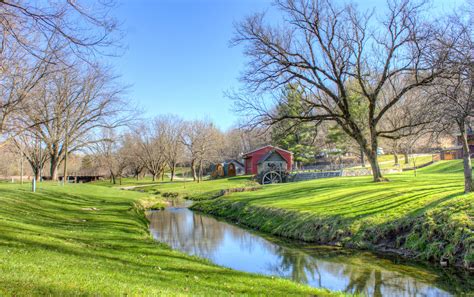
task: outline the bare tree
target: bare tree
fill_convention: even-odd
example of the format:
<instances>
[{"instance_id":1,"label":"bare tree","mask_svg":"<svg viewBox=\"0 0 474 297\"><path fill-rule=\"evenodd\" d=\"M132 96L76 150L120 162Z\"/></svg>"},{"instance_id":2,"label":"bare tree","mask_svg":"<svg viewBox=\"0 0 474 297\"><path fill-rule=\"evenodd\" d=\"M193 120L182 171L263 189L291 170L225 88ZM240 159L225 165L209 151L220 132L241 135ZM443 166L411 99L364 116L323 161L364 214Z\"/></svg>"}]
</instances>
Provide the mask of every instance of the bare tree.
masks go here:
<instances>
[{"instance_id":1,"label":"bare tree","mask_svg":"<svg viewBox=\"0 0 474 297\"><path fill-rule=\"evenodd\" d=\"M112 184L116 184L118 178L121 184L121 178L127 165L126 159L124 155L124 151L122 149L122 137L112 128L103 128L99 137L96 137L100 140L87 147L92 151L96 161L103 167L107 169L109 173Z\"/></svg>"},{"instance_id":2,"label":"bare tree","mask_svg":"<svg viewBox=\"0 0 474 297\"><path fill-rule=\"evenodd\" d=\"M182 135L184 131L184 123L181 119L176 116L168 115L157 118L155 123L159 128L161 132L162 141L164 146L164 152L166 159L167 164L170 170L170 178L172 182L174 180L176 167L179 162L182 161L184 154L184 146L182 142Z\"/></svg>"},{"instance_id":3,"label":"bare tree","mask_svg":"<svg viewBox=\"0 0 474 297\"><path fill-rule=\"evenodd\" d=\"M142 123L134 133L139 137L137 154L136 155L143 164L145 168L152 176L154 182L159 174L163 174L166 166L165 147L163 140L162 128L156 120L149 123Z\"/></svg>"},{"instance_id":4,"label":"bare tree","mask_svg":"<svg viewBox=\"0 0 474 297\"><path fill-rule=\"evenodd\" d=\"M96 66L89 66L85 68L69 67L53 73L48 80L42 83L41 88L35 95L35 99L24 111L23 126L30 127L40 135L46 144L51 163L50 169L51 179L56 180L58 176L59 164L63 161L67 162L67 154L83 148L98 140L89 137L94 130L104 127L114 127L123 124L124 117L119 115L124 105L119 96L124 89L115 83L114 78L103 68Z\"/></svg>"},{"instance_id":5,"label":"bare tree","mask_svg":"<svg viewBox=\"0 0 474 297\"><path fill-rule=\"evenodd\" d=\"M437 80L436 84L431 90L431 94L434 98L433 104L437 107L440 115L440 120L441 128L456 131L460 134L460 141L463 151L464 177L464 189L465 193L471 192L473 189L471 155L469 143L469 133L472 132L472 118L474 110L474 46L472 16L470 18L468 14L458 14L449 19L451 25L444 39L439 40L441 44L446 47L451 47L452 42L456 44L453 52L450 56L447 71L443 77Z\"/></svg>"},{"instance_id":6,"label":"bare tree","mask_svg":"<svg viewBox=\"0 0 474 297\"><path fill-rule=\"evenodd\" d=\"M359 144L371 164L374 182L383 180L377 157L378 137L388 137L406 127L387 130L381 129L380 124L386 114L405 96L415 90L430 84L443 73L443 65L450 52L450 47L438 48L434 42L439 33L432 23L425 22L422 12L427 9L426 3L407 0L388 1L388 14L375 18L371 12L360 13L352 4L339 6L328 0L278 0L275 5L285 14L284 25L279 27L264 24L264 14L255 14L238 25L233 44L245 44L245 53L250 59L247 70L241 77L251 91L271 92L289 83L296 83L303 87L306 113L293 119L304 122L334 121ZM236 94L237 109L246 114L252 125L272 125L289 117L274 114L273 104L264 96ZM353 115L353 101L350 97L355 93L362 97L367 107L362 121L368 130L367 134ZM279 101L279 105L286 103Z\"/></svg>"},{"instance_id":7,"label":"bare tree","mask_svg":"<svg viewBox=\"0 0 474 297\"><path fill-rule=\"evenodd\" d=\"M36 181L40 181L43 168L45 164L49 159L49 154L46 153L45 145L41 137L37 133L29 131L25 131L21 134L12 139L14 143L25 157L31 168Z\"/></svg>"},{"instance_id":8,"label":"bare tree","mask_svg":"<svg viewBox=\"0 0 474 297\"><path fill-rule=\"evenodd\" d=\"M29 59L21 50L15 49L4 50L0 54L1 57L8 60L1 64L0 79L0 134L5 140L18 134L29 127L18 127L17 116L23 112L25 108L34 98L33 94L42 82L50 75L53 61L53 58L50 56L43 59ZM46 56L51 53L45 53Z\"/></svg>"},{"instance_id":9,"label":"bare tree","mask_svg":"<svg viewBox=\"0 0 474 297\"><path fill-rule=\"evenodd\" d=\"M239 160L245 152L248 152L258 148L267 145L271 140L270 132L266 129L247 129L236 127L230 129L224 133L223 138L223 144L222 151L219 155L226 159L234 159Z\"/></svg>"},{"instance_id":10,"label":"bare tree","mask_svg":"<svg viewBox=\"0 0 474 297\"><path fill-rule=\"evenodd\" d=\"M127 165L126 166L127 170L138 180L140 175L144 169L144 165L141 159L137 156L137 152L139 152L140 147L139 143L140 139L136 134L128 133L123 136L122 145L121 151Z\"/></svg>"},{"instance_id":11,"label":"bare tree","mask_svg":"<svg viewBox=\"0 0 474 297\"><path fill-rule=\"evenodd\" d=\"M394 155L394 160L395 164L399 164L398 154L403 153L405 157L405 164L409 164L409 154L413 153L413 148L417 145L416 142L424 136L431 134L436 130L435 125L438 117L433 105L431 102L432 98L428 95L424 89L419 89L408 93L400 99L400 100L383 118L380 123L380 128L386 131L394 131L384 137L383 142L390 147L389 151Z\"/></svg>"},{"instance_id":12,"label":"bare tree","mask_svg":"<svg viewBox=\"0 0 474 297\"><path fill-rule=\"evenodd\" d=\"M41 58L42 54L41 45L48 42L53 38L63 45L63 49L84 59L97 53L102 53L107 49L111 49L111 45L116 45L118 39L112 34L118 30L117 22L111 15L111 11L115 6L115 1L111 0L99 1L74 1L70 0L62 1L34 1L2 0L0 4L0 33L3 44L18 45L34 57Z\"/></svg>"},{"instance_id":13,"label":"bare tree","mask_svg":"<svg viewBox=\"0 0 474 297\"><path fill-rule=\"evenodd\" d=\"M181 141L186 148L189 158L193 180L198 182L202 181L204 167L206 164L215 160L220 144L221 146L220 132L210 121L202 120L195 120L190 122L187 122L183 133Z\"/></svg>"}]
</instances>

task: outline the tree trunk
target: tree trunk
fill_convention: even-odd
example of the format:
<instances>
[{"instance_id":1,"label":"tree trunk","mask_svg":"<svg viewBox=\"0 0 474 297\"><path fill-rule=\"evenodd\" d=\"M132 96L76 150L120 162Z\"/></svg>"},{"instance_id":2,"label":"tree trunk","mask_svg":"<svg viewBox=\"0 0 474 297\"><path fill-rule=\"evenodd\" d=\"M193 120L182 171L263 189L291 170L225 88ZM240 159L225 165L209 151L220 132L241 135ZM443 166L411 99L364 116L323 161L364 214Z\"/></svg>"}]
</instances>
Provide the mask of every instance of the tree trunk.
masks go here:
<instances>
[{"instance_id":1,"label":"tree trunk","mask_svg":"<svg viewBox=\"0 0 474 297\"><path fill-rule=\"evenodd\" d=\"M404 158L405 164L409 164L409 156L408 152L404 152Z\"/></svg>"},{"instance_id":2,"label":"tree trunk","mask_svg":"<svg viewBox=\"0 0 474 297\"><path fill-rule=\"evenodd\" d=\"M370 145L370 149L366 149L366 155L370 163L372 171L373 179L374 182L379 182L387 180L383 178L378 161L377 148L378 150L378 140L375 131L375 129L371 129L372 133L370 139L371 143Z\"/></svg>"},{"instance_id":3,"label":"tree trunk","mask_svg":"<svg viewBox=\"0 0 474 297\"><path fill-rule=\"evenodd\" d=\"M399 158L397 153L395 153L397 152L393 153L394 159L395 164L393 165L399 165Z\"/></svg>"},{"instance_id":4,"label":"tree trunk","mask_svg":"<svg viewBox=\"0 0 474 297\"><path fill-rule=\"evenodd\" d=\"M463 151L463 156L464 178L464 191L465 193L469 193L471 192L473 188L472 171L472 167L470 155L470 151L468 141L468 137L465 124L461 123L459 129L460 127L461 136Z\"/></svg>"},{"instance_id":5,"label":"tree trunk","mask_svg":"<svg viewBox=\"0 0 474 297\"><path fill-rule=\"evenodd\" d=\"M193 181L196 181L197 178L196 177L195 161L193 159L191 162L191 171L193 179Z\"/></svg>"},{"instance_id":6,"label":"tree trunk","mask_svg":"<svg viewBox=\"0 0 474 297\"><path fill-rule=\"evenodd\" d=\"M363 147L361 147L360 150L360 158L361 166L364 167L366 166L365 161L365 155Z\"/></svg>"},{"instance_id":7,"label":"tree trunk","mask_svg":"<svg viewBox=\"0 0 474 297\"><path fill-rule=\"evenodd\" d=\"M176 166L177 165L173 163L170 169L171 171L171 175L170 180L173 181L174 181L175 172Z\"/></svg>"},{"instance_id":8,"label":"tree trunk","mask_svg":"<svg viewBox=\"0 0 474 297\"><path fill-rule=\"evenodd\" d=\"M66 185L68 180L67 178L68 174L67 161L68 156L67 151L64 157L64 161L63 176L65 179L63 184ZM67 145L66 146L67 148Z\"/></svg>"},{"instance_id":9,"label":"tree trunk","mask_svg":"<svg viewBox=\"0 0 474 297\"><path fill-rule=\"evenodd\" d=\"M152 180L153 182L156 181L156 173L152 173Z\"/></svg>"},{"instance_id":10,"label":"tree trunk","mask_svg":"<svg viewBox=\"0 0 474 297\"><path fill-rule=\"evenodd\" d=\"M199 167L199 176L198 181L202 181L203 175L203 162L204 161L200 160Z\"/></svg>"},{"instance_id":11,"label":"tree trunk","mask_svg":"<svg viewBox=\"0 0 474 297\"><path fill-rule=\"evenodd\" d=\"M21 154L20 167L20 184L23 185L23 181L24 169L23 157L23 153Z\"/></svg>"},{"instance_id":12,"label":"tree trunk","mask_svg":"<svg viewBox=\"0 0 474 297\"><path fill-rule=\"evenodd\" d=\"M58 175L59 161L59 157L53 156L51 156L50 163L50 170L51 180L55 181L58 180Z\"/></svg>"},{"instance_id":13,"label":"tree trunk","mask_svg":"<svg viewBox=\"0 0 474 297\"><path fill-rule=\"evenodd\" d=\"M373 179L374 183L375 182L385 181L385 180L382 175L378 161L377 151L375 150L376 151L371 150L370 152L367 152L367 157L370 163L372 171Z\"/></svg>"},{"instance_id":14,"label":"tree trunk","mask_svg":"<svg viewBox=\"0 0 474 297\"><path fill-rule=\"evenodd\" d=\"M34 178L38 183L40 180L40 170L38 169L33 170L34 172Z\"/></svg>"}]
</instances>

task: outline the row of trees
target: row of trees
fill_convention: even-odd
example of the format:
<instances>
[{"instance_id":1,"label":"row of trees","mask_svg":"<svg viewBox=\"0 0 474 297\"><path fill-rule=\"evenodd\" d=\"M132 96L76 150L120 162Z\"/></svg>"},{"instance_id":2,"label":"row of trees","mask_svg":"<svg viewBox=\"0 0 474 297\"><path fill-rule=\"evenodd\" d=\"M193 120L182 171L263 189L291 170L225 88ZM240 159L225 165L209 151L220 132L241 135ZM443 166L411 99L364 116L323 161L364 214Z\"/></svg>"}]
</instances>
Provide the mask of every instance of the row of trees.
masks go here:
<instances>
[{"instance_id":1,"label":"row of trees","mask_svg":"<svg viewBox=\"0 0 474 297\"><path fill-rule=\"evenodd\" d=\"M385 14L377 15L370 11L362 11L350 3L342 4L327 0L278 0L275 5L282 11L284 27L265 23L265 14L254 14L236 26L236 33L233 44L244 45L244 51L249 60L246 71L241 75L246 90L232 95L238 109L248 120L247 125L254 127L284 125L295 127L310 124L316 127L326 122L333 123L357 144L370 163L374 181L386 180L381 173L377 157L377 150L382 139L397 141L433 128L439 131L451 131L454 124L462 136L465 155L465 192L472 191L472 182L469 149L467 143L467 132L472 114L472 97L474 56L472 21L469 17L469 7L450 17L430 17L426 1L398 0L389 1ZM288 85L299 90L299 105L295 112L293 96L286 96ZM282 90L283 96L275 95L275 90Z\"/></svg>"},{"instance_id":2,"label":"row of trees","mask_svg":"<svg viewBox=\"0 0 474 297\"><path fill-rule=\"evenodd\" d=\"M172 182L176 175L176 169L178 165L190 167L190 174L194 181L202 181L206 169L210 164L230 159L237 159L241 157L241 153L265 144L266 140L260 133L254 132L250 134L237 129L232 129L226 132L220 131L211 121L201 120L185 121L176 116L169 115L157 117L151 120L135 123L131 128L124 130L107 128L102 130L102 140L91 146L91 154L103 168L107 169L113 183L124 176L133 176L138 179L141 174L150 174L153 180L163 176L168 171Z\"/></svg>"},{"instance_id":3,"label":"row of trees","mask_svg":"<svg viewBox=\"0 0 474 297\"><path fill-rule=\"evenodd\" d=\"M110 54L116 53L119 48L116 39L118 33L115 19L110 17L110 10L115 6L114 1L101 1L94 3L83 1L70 1L48 2L7 0L0 3L0 136L4 147L14 148L30 165L37 180L45 164L50 164L50 177L57 180L60 162L64 164L64 176L67 171L67 156L99 140L93 137L96 128L120 125L125 120L120 112L124 107L121 97L123 90L110 70L97 62L99 56L105 53Z\"/></svg>"}]
</instances>

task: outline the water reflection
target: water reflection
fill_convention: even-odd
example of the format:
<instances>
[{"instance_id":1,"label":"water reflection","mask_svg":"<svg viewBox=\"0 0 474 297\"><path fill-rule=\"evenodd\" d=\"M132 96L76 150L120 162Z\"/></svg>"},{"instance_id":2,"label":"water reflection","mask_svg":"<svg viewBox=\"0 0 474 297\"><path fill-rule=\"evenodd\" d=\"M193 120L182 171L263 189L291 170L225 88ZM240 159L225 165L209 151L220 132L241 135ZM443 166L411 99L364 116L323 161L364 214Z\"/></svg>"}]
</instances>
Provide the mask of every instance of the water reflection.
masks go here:
<instances>
[{"instance_id":1,"label":"water reflection","mask_svg":"<svg viewBox=\"0 0 474 297\"><path fill-rule=\"evenodd\" d=\"M395 263L387 259L377 257L369 253L358 253L322 247L313 247L305 246L297 248L287 243L268 240L249 231L213 218L194 213L187 208L177 207L171 207L163 211L153 212L149 214L151 233L155 239L168 244L174 249L209 259L217 264L238 270L269 275L275 275L313 286L343 291L350 293L360 293L371 296L447 296L472 289L472 284L467 284L461 279L450 276L449 284L437 281L444 276L423 268Z\"/></svg>"}]
</instances>

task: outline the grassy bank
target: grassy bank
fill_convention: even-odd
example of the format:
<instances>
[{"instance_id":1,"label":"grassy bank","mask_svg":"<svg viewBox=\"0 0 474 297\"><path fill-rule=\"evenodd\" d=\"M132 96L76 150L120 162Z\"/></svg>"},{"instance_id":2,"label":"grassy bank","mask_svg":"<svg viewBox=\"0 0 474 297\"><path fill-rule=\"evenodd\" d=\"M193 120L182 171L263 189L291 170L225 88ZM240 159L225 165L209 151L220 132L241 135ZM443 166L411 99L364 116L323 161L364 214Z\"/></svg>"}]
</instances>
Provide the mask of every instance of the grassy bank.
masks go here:
<instances>
[{"instance_id":1,"label":"grassy bank","mask_svg":"<svg viewBox=\"0 0 474 297\"><path fill-rule=\"evenodd\" d=\"M474 207L474 194L463 195L462 164L458 161L448 161L435 164L419 170L416 177L410 172L389 176L391 181L387 183L373 183L370 177L354 177L323 179L304 182L273 185L267 186L257 191L241 193L233 193L216 199L195 203L194 209L232 220L263 231L282 236L309 241L337 244L350 247L365 248L396 252L419 259L437 261L447 261L452 265L470 267L474 266Z\"/></svg>"},{"instance_id":2,"label":"grassy bank","mask_svg":"<svg viewBox=\"0 0 474 297\"><path fill-rule=\"evenodd\" d=\"M236 189L253 189L261 186L257 183L252 181L250 176L239 176L230 178L220 179L205 181L199 183L195 182L185 182L181 181L173 182L162 182L155 185L136 189L136 190L145 192L151 194L166 197L177 197L195 200L205 200L215 198L221 195L221 190Z\"/></svg>"},{"instance_id":3,"label":"grassy bank","mask_svg":"<svg viewBox=\"0 0 474 297\"><path fill-rule=\"evenodd\" d=\"M197 296L238 295L256 295L264 293L270 295L330 295L326 292L305 287L288 281L243 273L215 266L204 260L182 254L152 240L147 229L147 222L137 201L152 201L147 194L91 185L70 185L63 187L51 184L40 184L38 193L31 193L28 186L0 184L0 292L1 296L30 296L34 295L77 296L129 296L151 296L164 295L168 296L191 295Z\"/></svg>"}]
</instances>

